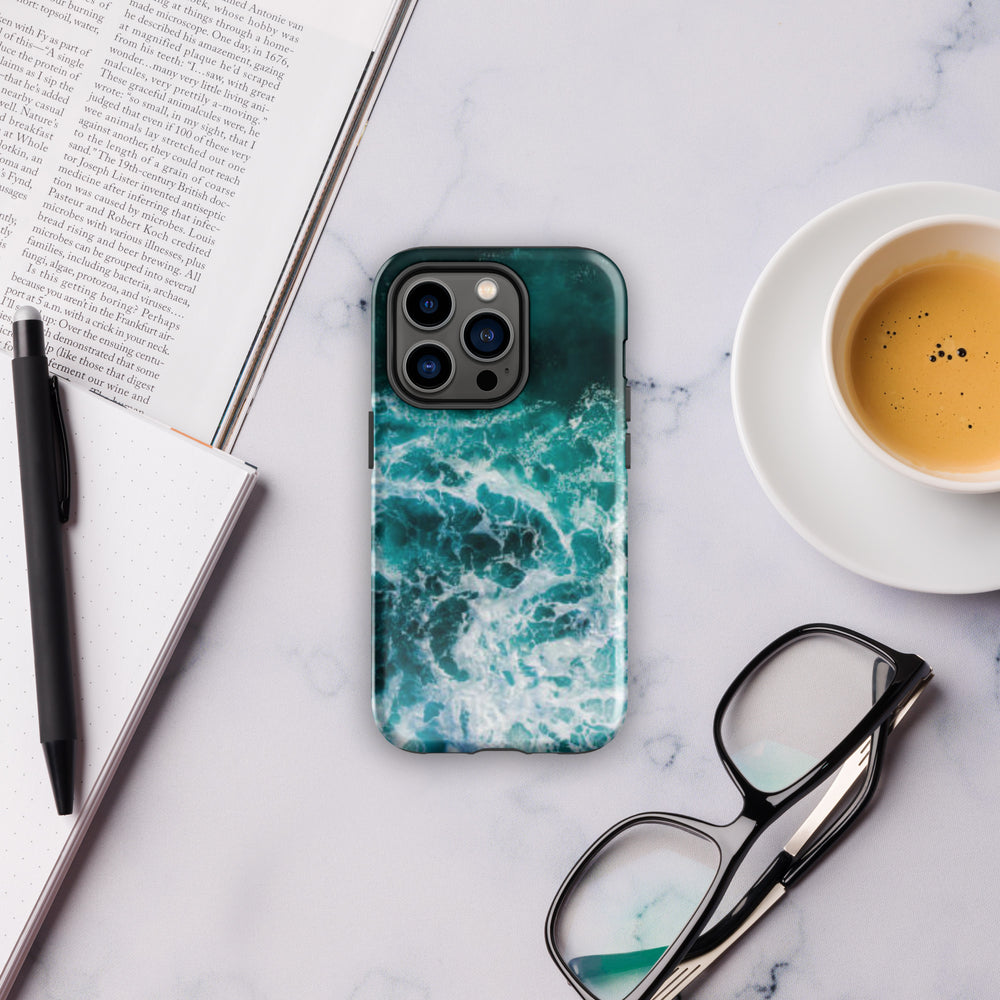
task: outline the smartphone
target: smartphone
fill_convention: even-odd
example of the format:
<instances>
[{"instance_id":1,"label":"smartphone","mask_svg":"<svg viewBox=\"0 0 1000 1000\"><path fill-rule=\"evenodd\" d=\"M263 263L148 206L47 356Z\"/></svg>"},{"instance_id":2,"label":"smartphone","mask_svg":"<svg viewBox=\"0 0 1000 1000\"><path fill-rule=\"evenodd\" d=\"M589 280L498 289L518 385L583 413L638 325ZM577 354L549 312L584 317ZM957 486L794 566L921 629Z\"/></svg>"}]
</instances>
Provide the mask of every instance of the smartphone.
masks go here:
<instances>
[{"instance_id":1,"label":"smartphone","mask_svg":"<svg viewBox=\"0 0 1000 1000\"><path fill-rule=\"evenodd\" d=\"M608 257L584 248L423 248L399 252L382 267L374 282L370 462L372 470L372 596L373 712L382 734L393 745L414 752L474 752L486 749L513 749L526 752L578 752L595 750L611 740L624 719L627 701L626 643L626 496L628 393L624 370L627 311L625 282Z\"/></svg>"}]
</instances>

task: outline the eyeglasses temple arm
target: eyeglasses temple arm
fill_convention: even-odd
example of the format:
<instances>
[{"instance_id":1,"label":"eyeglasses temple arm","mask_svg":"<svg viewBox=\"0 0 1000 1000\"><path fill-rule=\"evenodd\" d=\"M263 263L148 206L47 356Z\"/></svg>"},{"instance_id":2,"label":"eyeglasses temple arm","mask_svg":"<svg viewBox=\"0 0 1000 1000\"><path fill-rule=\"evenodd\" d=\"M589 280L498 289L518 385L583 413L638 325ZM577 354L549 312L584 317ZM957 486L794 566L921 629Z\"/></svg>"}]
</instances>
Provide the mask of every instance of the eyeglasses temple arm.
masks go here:
<instances>
[{"instance_id":1,"label":"eyeglasses temple arm","mask_svg":"<svg viewBox=\"0 0 1000 1000\"><path fill-rule=\"evenodd\" d=\"M867 765L872 741L870 737L841 768L825 795L770 865L728 915L696 940L684 961L678 965L670 980L677 988L657 994L655 1000L672 1000L682 988L703 972L706 967L723 953L755 922L783 896L787 887L798 875L797 855L841 799L847 794ZM805 867L816 858L808 857Z\"/></svg>"},{"instance_id":2,"label":"eyeglasses temple arm","mask_svg":"<svg viewBox=\"0 0 1000 1000\"><path fill-rule=\"evenodd\" d=\"M892 732L912 707L926 686L933 677L933 673L928 673L906 702L898 709L890 721L889 731Z\"/></svg>"},{"instance_id":3,"label":"eyeglasses temple arm","mask_svg":"<svg viewBox=\"0 0 1000 1000\"><path fill-rule=\"evenodd\" d=\"M685 962L685 967L701 962L701 969L708 963L702 961L710 954L712 960L723 952L755 921L780 898L784 890L801 877L838 838L858 816L875 791L882 766L886 737L910 709L932 675L928 675L892 718L863 743L841 767L824 796L792 836L782 851L729 914L697 940L688 954L698 956ZM809 845L810 841L858 780L863 777L866 784L849 807L815 844ZM676 994L669 993L655 1000L668 1000ZM767 906L761 909L765 900L769 900Z\"/></svg>"},{"instance_id":4,"label":"eyeglasses temple arm","mask_svg":"<svg viewBox=\"0 0 1000 1000\"><path fill-rule=\"evenodd\" d=\"M867 739L839 770L834 780L820 801L786 844L784 850L794 858L798 857L823 824L860 778L865 777L867 786L861 791L852 805L822 840L814 846L813 850L831 842L837 831L847 825L860 811L875 789L880 768L880 731ZM784 879L787 885L803 870L804 866L793 866L792 872Z\"/></svg>"},{"instance_id":5,"label":"eyeglasses temple arm","mask_svg":"<svg viewBox=\"0 0 1000 1000\"><path fill-rule=\"evenodd\" d=\"M785 846L785 851L799 860L782 880L786 887L798 880L846 830L860 814L876 790L882 769L887 738L911 708L932 676L929 672L920 684L887 722L861 745L842 767L825 795ZM849 806L814 843L810 842L852 787L860 778L865 783Z\"/></svg>"}]
</instances>

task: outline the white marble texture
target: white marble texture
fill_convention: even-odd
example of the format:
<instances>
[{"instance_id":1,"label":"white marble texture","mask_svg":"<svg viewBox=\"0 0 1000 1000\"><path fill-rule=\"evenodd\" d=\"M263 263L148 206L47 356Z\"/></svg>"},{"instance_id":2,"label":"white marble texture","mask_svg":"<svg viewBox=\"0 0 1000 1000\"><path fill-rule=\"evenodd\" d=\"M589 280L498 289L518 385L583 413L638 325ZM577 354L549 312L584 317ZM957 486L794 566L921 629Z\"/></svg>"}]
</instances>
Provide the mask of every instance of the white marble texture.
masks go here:
<instances>
[{"instance_id":1,"label":"white marble texture","mask_svg":"<svg viewBox=\"0 0 1000 1000\"><path fill-rule=\"evenodd\" d=\"M922 654L937 672L932 689L895 738L884 784L864 823L688 995L833 1000L980 998L998 993L996 827L1000 790L1000 602L996 594L946 598L894 590L844 571L805 544L769 505L741 453L730 408L729 353L743 300L769 257L800 224L845 197L897 181L942 179L1000 188L1000 7L966 0L795 2L603 3L595 0L421 1L236 450L260 466L262 482L15 991L16 1000L285 1000L556 1000L575 996L546 955L541 927L552 895L576 855L609 824L633 812L657 808L730 819L737 801L711 745L711 711L732 675L767 640L800 621L833 619ZM368 300L373 273L394 250L421 243L586 243L610 254L630 285L629 373L634 385L630 503L630 717L608 748L586 757L413 757L389 747L370 720L368 646Z\"/></svg>"}]
</instances>

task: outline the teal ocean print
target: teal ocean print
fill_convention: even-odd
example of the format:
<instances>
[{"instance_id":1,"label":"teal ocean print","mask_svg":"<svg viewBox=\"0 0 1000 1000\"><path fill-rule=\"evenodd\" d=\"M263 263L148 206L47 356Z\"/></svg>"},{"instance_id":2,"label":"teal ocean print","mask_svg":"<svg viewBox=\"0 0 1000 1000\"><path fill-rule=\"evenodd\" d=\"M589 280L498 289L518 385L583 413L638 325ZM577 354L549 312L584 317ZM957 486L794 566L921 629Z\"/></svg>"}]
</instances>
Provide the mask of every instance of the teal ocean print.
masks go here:
<instances>
[{"instance_id":1,"label":"teal ocean print","mask_svg":"<svg viewBox=\"0 0 1000 1000\"><path fill-rule=\"evenodd\" d=\"M611 391L594 387L567 414L554 404L515 402L497 411L417 411L393 396L382 401L394 446L379 451L375 497L375 622L376 702L383 730L409 750L460 750L491 746L587 750L606 742L621 720L624 620L618 615L624 584L624 524L615 486L614 433L605 433L620 416Z\"/></svg>"}]
</instances>

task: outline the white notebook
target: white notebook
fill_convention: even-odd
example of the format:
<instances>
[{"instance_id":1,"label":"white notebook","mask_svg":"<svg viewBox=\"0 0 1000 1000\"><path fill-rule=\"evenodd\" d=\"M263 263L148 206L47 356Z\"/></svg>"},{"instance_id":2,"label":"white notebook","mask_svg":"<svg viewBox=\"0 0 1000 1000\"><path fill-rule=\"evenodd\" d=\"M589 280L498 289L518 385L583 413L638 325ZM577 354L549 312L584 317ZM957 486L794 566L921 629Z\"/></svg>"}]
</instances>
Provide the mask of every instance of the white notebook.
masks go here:
<instances>
[{"instance_id":1,"label":"white notebook","mask_svg":"<svg viewBox=\"0 0 1000 1000\"><path fill-rule=\"evenodd\" d=\"M0 353L0 750L0 999L6 997L146 707L195 604L256 479L254 467L64 381L60 385L72 463L72 515L66 530L70 607L78 672L79 772L73 816L58 816L39 740L10 361Z\"/></svg>"}]
</instances>

